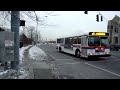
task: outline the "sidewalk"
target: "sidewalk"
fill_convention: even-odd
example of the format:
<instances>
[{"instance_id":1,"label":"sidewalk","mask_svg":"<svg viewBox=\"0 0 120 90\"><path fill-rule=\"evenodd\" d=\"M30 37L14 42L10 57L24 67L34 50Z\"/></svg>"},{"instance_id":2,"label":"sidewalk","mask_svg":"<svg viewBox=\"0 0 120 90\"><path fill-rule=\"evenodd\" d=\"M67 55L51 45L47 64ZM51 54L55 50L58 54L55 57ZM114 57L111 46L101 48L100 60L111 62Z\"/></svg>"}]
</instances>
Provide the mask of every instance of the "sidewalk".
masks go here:
<instances>
[{"instance_id":1,"label":"sidewalk","mask_svg":"<svg viewBox=\"0 0 120 90\"><path fill-rule=\"evenodd\" d=\"M29 55L29 50L34 46L30 46L29 48L25 50L24 54L24 58L23 69L24 67L26 71L27 70L29 74L29 79L53 79L52 71L51 70L50 66L46 63L47 59L47 56L44 61L42 60L37 60L31 59ZM36 58L39 59L44 59L42 58Z\"/></svg>"}]
</instances>

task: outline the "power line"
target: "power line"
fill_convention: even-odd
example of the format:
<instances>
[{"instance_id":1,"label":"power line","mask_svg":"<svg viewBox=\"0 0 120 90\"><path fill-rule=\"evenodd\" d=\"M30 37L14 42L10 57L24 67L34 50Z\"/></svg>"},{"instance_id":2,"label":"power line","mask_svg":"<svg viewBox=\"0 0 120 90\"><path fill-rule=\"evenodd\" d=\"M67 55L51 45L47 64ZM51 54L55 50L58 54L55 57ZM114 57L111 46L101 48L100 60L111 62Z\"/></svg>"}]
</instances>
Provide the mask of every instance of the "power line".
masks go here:
<instances>
[{"instance_id":1,"label":"power line","mask_svg":"<svg viewBox=\"0 0 120 90\"><path fill-rule=\"evenodd\" d=\"M43 24L38 23L42 21L39 21L38 17L35 11L34 12L36 16L36 20L31 19L31 17L27 15L29 15L24 12L28 17L35 22L37 21L37 24L39 24L39 25L43 25ZM49 24L48 26L50 26ZM44 25L45 25L45 24Z\"/></svg>"},{"instance_id":2,"label":"power line","mask_svg":"<svg viewBox=\"0 0 120 90\"><path fill-rule=\"evenodd\" d=\"M28 14L22 11L24 13L28 16L31 20L36 22L36 20L32 19Z\"/></svg>"},{"instance_id":3,"label":"power line","mask_svg":"<svg viewBox=\"0 0 120 90\"><path fill-rule=\"evenodd\" d=\"M38 17L34 11L37 21L38 21L39 22L37 23L42 22L44 21L40 21ZM22 13L24 13L32 20L35 22L36 22L36 20L34 20L29 16L31 15L29 15L24 12Z\"/></svg>"}]
</instances>

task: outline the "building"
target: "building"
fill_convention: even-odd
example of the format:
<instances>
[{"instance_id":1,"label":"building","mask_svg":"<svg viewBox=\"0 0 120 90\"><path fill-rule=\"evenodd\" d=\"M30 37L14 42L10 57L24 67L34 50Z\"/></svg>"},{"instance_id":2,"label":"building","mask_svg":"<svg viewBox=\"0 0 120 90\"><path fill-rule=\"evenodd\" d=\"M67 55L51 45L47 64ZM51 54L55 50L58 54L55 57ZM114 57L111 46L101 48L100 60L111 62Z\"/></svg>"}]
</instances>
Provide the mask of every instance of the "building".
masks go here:
<instances>
[{"instance_id":1,"label":"building","mask_svg":"<svg viewBox=\"0 0 120 90\"><path fill-rule=\"evenodd\" d=\"M116 15L115 16L112 20L110 20L108 21L107 30L108 33L109 31L109 38L110 44L119 45L120 45L120 17Z\"/></svg>"},{"instance_id":2,"label":"building","mask_svg":"<svg viewBox=\"0 0 120 90\"><path fill-rule=\"evenodd\" d=\"M21 34L23 35L20 35L20 42L24 43L23 44L23 46L25 46L29 44L32 44L32 40L28 38L27 38L25 34Z\"/></svg>"}]
</instances>

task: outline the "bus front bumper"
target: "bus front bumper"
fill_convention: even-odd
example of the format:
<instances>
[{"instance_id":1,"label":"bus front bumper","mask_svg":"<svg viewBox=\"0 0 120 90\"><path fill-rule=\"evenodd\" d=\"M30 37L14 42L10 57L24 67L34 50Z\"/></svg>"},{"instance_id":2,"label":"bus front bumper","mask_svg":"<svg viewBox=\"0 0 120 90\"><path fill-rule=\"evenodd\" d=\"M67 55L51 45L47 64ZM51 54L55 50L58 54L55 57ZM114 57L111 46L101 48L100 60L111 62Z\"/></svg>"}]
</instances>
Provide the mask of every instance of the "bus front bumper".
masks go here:
<instances>
[{"instance_id":1,"label":"bus front bumper","mask_svg":"<svg viewBox=\"0 0 120 90\"><path fill-rule=\"evenodd\" d=\"M110 54L107 54L103 55L88 55L88 57L108 57L112 55Z\"/></svg>"}]
</instances>

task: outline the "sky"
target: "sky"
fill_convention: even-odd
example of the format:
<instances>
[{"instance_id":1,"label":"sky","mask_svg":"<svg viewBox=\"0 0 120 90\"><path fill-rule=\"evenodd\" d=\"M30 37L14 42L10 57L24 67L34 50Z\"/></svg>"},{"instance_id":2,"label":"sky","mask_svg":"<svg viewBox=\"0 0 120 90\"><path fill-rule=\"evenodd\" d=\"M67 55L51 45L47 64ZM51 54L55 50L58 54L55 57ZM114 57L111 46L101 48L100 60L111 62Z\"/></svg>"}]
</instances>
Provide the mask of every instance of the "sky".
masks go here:
<instances>
[{"instance_id":1,"label":"sky","mask_svg":"<svg viewBox=\"0 0 120 90\"><path fill-rule=\"evenodd\" d=\"M48 26L44 27L40 26L39 28L42 36L44 39L51 40L55 40L56 38L69 36L73 35L77 35L85 33L92 31L96 31L107 32L107 26L108 20L110 20L116 15L120 16L120 11L100 11L100 12L105 18L105 20L103 17L103 21L97 22L96 19L96 15L100 13L99 12L97 11L88 11L88 14L84 14L84 11L55 11L50 14L52 15L57 15L55 16L48 16L46 20L48 24L54 25L56 25L52 27ZM37 12L37 14L38 16L40 12Z\"/></svg>"},{"instance_id":2,"label":"sky","mask_svg":"<svg viewBox=\"0 0 120 90\"><path fill-rule=\"evenodd\" d=\"M88 11L88 14L84 14L84 11L36 11L37 16L42 20L43 20L45 24L53 25L51 26L39 25L38 30L39 33L40 31L43 40L55 40L56 38L65 37L73 35L77 35L93 31L96 31L107 32L107 26L108 20L111 20L116 15L120 16L120 11L101 11L97 12L99 11ZM26 26L35 26L36 28L36 22L32 20L26 15L21 11L21 17L19 18L24 19L25 19L26 23ZM96 19L96 15L100 13L99 12L107 19L104 19L103 17L103 21L97 22ZM20 32L24 31L22 30L24 29L20 27Z\"/></svg>"}]
</instances>

